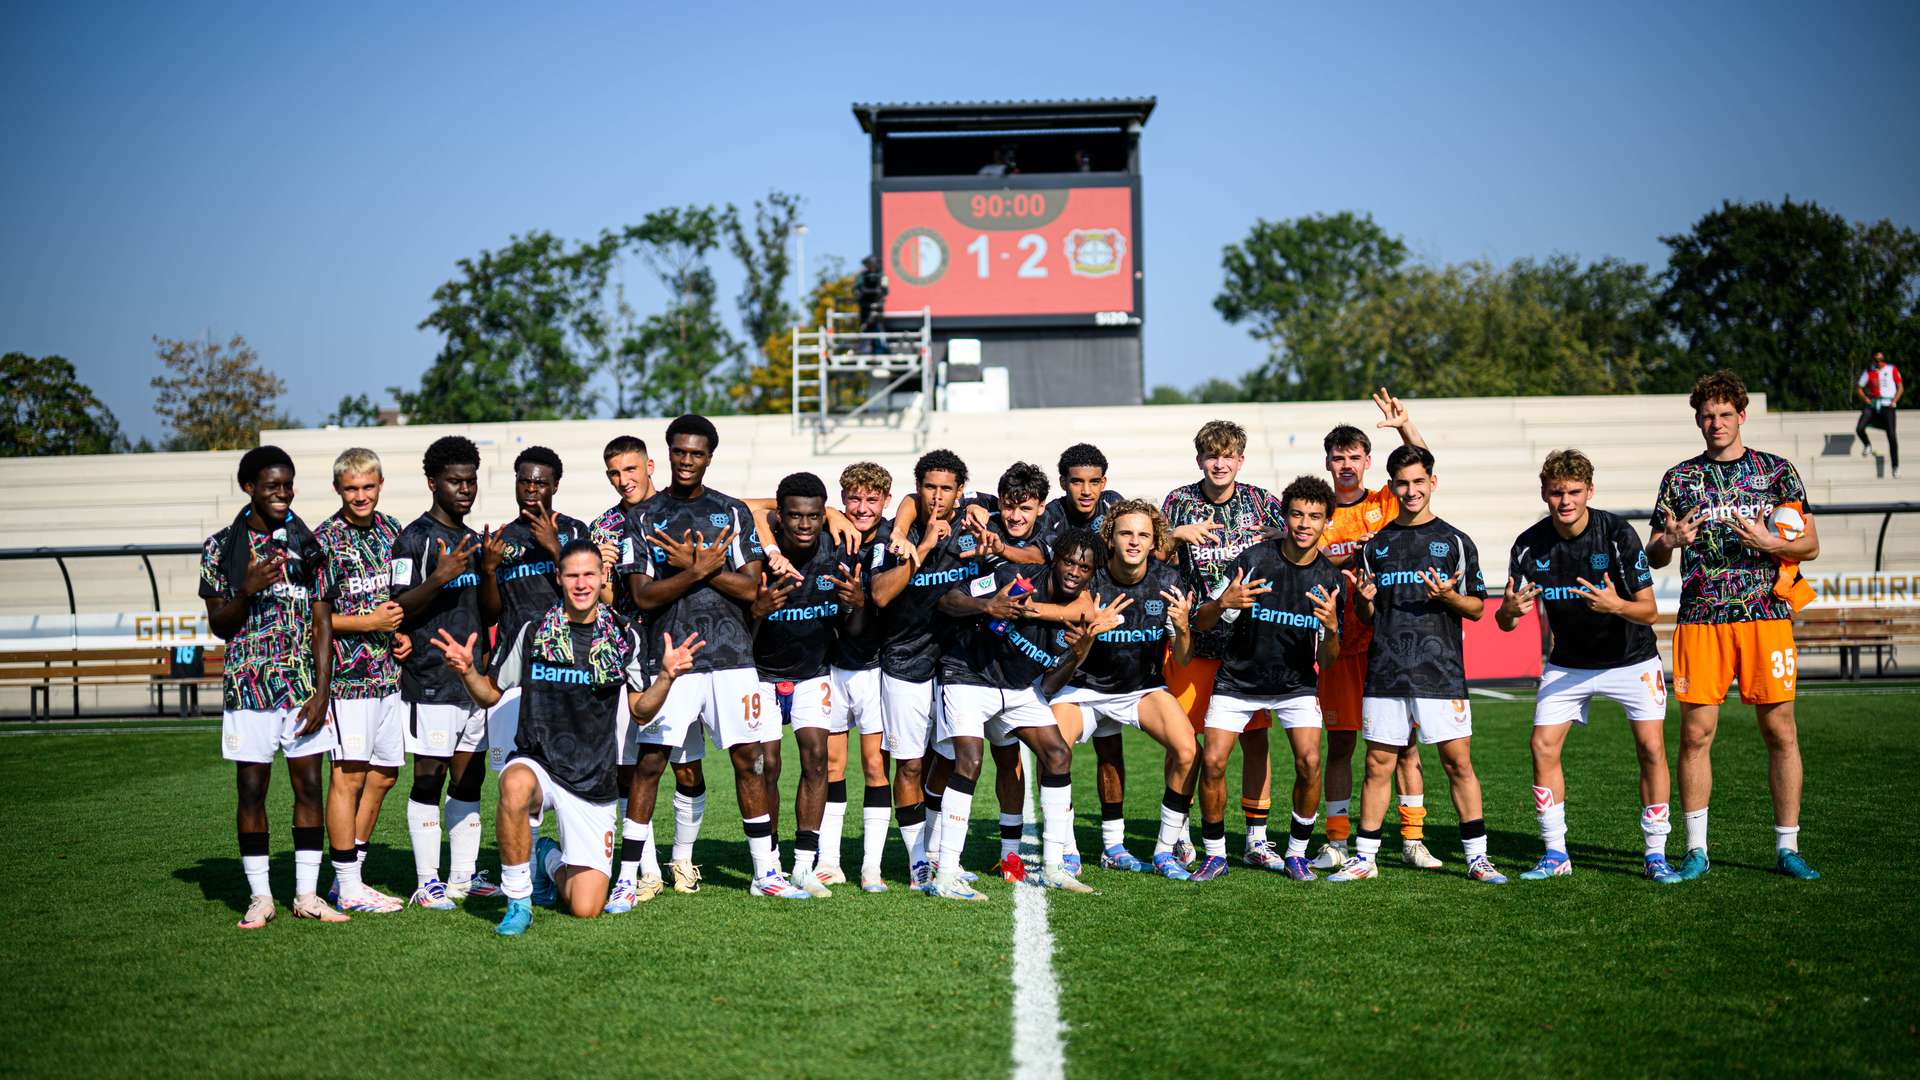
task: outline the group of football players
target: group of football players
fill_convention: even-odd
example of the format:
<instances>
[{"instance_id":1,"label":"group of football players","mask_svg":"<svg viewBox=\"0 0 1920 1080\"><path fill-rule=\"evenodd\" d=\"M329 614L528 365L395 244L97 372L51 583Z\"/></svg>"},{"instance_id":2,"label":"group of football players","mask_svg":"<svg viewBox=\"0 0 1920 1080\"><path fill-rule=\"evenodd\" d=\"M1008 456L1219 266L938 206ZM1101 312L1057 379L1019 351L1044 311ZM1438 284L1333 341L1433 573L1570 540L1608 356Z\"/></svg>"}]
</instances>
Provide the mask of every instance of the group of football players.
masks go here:
<instances>
[{"instance_id":1,"label":"group of football players","mask_svg":"<svg viewBox=\"0 0 1920 1080\"><path fill-rule=\"evenodd\" d=\"M223 753L237 765L239 852L251 896L241 928L273 920L265 799L275 753L285 757L294 794L295 916L326 921L504 893L500 934L523 934L536 904L590 917L625 913L665 891L697 892L708 742L731 762L755 896L804 901L849 880L840 860L850 760L864 781L861 889L881 893L890 817L905 850L910 888L953 901L988 898L962 864L977 785L992 758L1003 879L1085 894L1071 795L1074 748L1092 743L1100 808L1100 868L1197 882L1226 876L1227 764L1242 749L1243 864L1297 881L1355 882L1379 875L1383 825L1396 785L1402 861L1425 870L1444 865L1426 844L1419 744L1434 745L1453 801L1468 879L1505 883L1488 854L1463 648L1463 623L1483 618L1489 599L1474 541L1435 513L1437 463L1402 403L1382 389L1378 427L1398 433L1383 486L1369 489L1370 436L1344 424L1324 438L1329 480L1303 475L1275 495L1240 479L1248 435L1231 421L1208 422L1193 440L1200 478L1151 503L1109 490L1105 455L1083 442L1059 455L1056 499L1041 468L1015 463L989 492L970 490L968 466L949 450L925 453L892 513L893 477L870 461L843 470L836 507L821 477L798 471L768 499L740 500L705 486L720 436L708 419L687 414L667 425L668 486L656 490L647 445L628 435L606 445L603 466L619 501L589 524L552 510L564 465L550 449L530 446L514 462L516 518L500 527L471 528L481 454L460 435L434 440L421 462L433 505L408 526L378 510L385 470L372 451L349 449L333 463L340 508L312 529L293 513L294 464L278 447L248 451L237 472L249 505L204 544L201 592L224 651ZM1796 565L1817 555L1818 539L1793 465L1741 442L1747 395L1736 376L1703 377L1691 398L1705 450L1666 473L1646 547L1628 522L1593 506L1593 464L1576 449L1549 454L1538 477L1548 515L1515 540L1495 619L1503 631L1551 632L1533 723L1534 796L1545 853L1523 879L1571 874L1560 749L1597 697L1623 706L1639 752L1645 876L1665 884L1705 874L1709 754L1721 704L1736 679L1767 741L1779 871L1815 879L1799 852L1792 614L1806 596ZM1656 643L1653 572L1679 553L1683 586L1671 657L1684 734L1678 763L1687 855L1670 865L1665 672ZM405 809L418 882L408 901L374 890L360 872L383 800L410 752L414 764ZM1165 750L1159 821L1147 860L1127 849L1122 727L1136 727ZM1277 726L1294 761L1284 845L1269 840L1269 734ZM498 882L478 867L487 770L498 771ZM782 744L789 727L799 758L789 864L780 847ZM1027 798L1022 749L1037 774L1040 860L1031 867L1020 849ZM652 816L667 769L674 777L672 848L662 868ZM323 827L335 882L318 895ZM1356 825L1352 758L1365 741ZM1307 856L1325 799L1324 846ZM1190 833L1198 793L1200 848Z\"/></svg>"}]
</instances>

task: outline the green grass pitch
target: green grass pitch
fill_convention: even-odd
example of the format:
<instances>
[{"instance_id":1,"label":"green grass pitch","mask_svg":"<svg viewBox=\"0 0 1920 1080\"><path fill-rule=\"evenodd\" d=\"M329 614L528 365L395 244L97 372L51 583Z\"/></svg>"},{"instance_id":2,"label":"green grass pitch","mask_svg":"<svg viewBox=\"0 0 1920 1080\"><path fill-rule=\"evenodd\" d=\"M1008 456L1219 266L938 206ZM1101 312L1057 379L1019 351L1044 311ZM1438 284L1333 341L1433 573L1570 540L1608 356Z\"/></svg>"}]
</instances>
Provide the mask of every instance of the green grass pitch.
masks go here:
<instances>
[{"instance_id":1,"label":"green grass pitch","mask_svg":"<svg viewBox=\"0 0 1920 1080\"><path fill-rule=\"evenodd\" d=\"M277 772L271 805L280 920L257 934L233 929L245 896L233 840L231 771L202 720L195 731L21 736L0 741L0 843L8 888L0 912L9 1006L0 1073L254 1076L616 1075L993 1076L1011 1071L1011 887L989 879L990 905L956 905L906 893L897 837L888 852L894 892L791 904L750 898L742 891L745 848L726 775L710 769L701 894L667 894L623 917L581 922L541 910L524 940L495 939L498 899L449 914L410 910L326 927L290 919L289 788ZM1625 720L1609 705L1567 745L1573 878L1488 888L1464 880L1444 777L1428 751L1429 839L1448 869L1430 873L1400 868L1390 823L1382 878L1346 888L1296 883L1241 867L1207 886L1087 870L1101 896L1048 896L1070 1075L1272 1075L1279 1071L1470 1074L1912 1073L1920 1046L1914 920L1919 849L1910 817L1920 766L1920 691L1809 691L1799 707L1808 784L1802 844L1824 880L1806 885L1774 875L1763 752L1747 708L1727 709L1716 751L1712 874L1696 883L1663 889L1639 879L1636 774ZM1476 750L1495 858L1514 875L1538 854L1526 751L1530 703L1476 700ZM375 839L368 880L402 896L412 887L400 779ZM1136 735L1129 744L1131 846L1148 849L1158 791L1157 748ZM996 850L991 785L982 783L968 864L986 870ZM1098 850L1090 762L1075 769L1082 850ZM858 776L845 851L858 864ZM494 866L490 781L483 866ZM782 817L791 856L791 798Z\"/></svg>"}]
</instances>

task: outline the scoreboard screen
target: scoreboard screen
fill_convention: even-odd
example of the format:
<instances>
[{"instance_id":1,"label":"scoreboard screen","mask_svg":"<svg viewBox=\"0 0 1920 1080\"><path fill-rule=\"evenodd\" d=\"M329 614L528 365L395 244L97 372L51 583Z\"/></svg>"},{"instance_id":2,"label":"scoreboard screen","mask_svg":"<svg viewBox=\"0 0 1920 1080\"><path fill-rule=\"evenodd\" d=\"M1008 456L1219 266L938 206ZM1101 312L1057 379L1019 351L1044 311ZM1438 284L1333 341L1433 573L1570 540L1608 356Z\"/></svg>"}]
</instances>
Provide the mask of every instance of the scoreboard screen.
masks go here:
<instances>
[{"instance_id":1,"label":"scoreboard screen","mask_svg":"<svg viewBox=\"0 0 1920 1080\"><path fill-rule=\"evenodd\" d=\"M903 315L929 307L936 320L958 318L1080 317L1096 325L1126 325L1136 314L1136 260L1133 189L1117 186L1003 187L879 192L878 224L885 270L889 280L888 314Z\"/></svg>"}]
</instances>

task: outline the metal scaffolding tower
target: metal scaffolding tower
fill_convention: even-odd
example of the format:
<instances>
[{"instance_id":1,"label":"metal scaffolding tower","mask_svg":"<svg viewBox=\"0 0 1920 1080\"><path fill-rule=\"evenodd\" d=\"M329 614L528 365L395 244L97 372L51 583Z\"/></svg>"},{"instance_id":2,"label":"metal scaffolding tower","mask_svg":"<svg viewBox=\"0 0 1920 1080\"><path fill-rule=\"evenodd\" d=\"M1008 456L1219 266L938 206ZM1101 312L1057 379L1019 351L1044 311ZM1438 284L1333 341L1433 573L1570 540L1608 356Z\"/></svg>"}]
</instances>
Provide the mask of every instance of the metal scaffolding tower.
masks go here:
<instances>
[{"instance_id":1,"label":"metal scaffolding tower","mask_svg":"<svg viewBox=\"0 0 1920 1080\"><path fill-rule=\"evenodd\" d=\"M937 399L937 373L933 358L930 309L922 309L916 329L867 331L838 329L839 323L853 323L859 316L848 312L828 312L824 326L792 328L792 412L794 431L809 430L815 454L830 452L838 434L849 428L896 430L910 435L913 453L923 449Z\"/></svg>"}]
</instances>

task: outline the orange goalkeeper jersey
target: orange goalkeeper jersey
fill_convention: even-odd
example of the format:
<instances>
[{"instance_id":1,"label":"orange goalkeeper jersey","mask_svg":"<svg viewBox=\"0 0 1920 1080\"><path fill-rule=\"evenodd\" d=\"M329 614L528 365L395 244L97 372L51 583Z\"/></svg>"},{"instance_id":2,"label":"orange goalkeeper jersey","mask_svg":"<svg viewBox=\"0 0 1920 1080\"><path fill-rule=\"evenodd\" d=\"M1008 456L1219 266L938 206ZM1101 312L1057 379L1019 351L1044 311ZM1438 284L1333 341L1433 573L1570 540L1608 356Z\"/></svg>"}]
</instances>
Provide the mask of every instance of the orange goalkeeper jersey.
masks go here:
<instances>
[{"instance_id":1,"label":"orange goalkeeper jersey","mask_svg":"<svg viewBox=\"0 0 1920 1080\"><path fill-rule=\"evenodd\" d=\"M1334 508L1328 525L1321 539L1321 548L1345 568L1358 565L1346 560L1358 552L1360 544L1394 520L1398 512L1398 502L1388 486L1384 485L1353 504ZM1372 635L1372 628L1358 620L1353 603L1352 589L1345 587L1343 579L1341 658L1364 657Z\"/></svg>"}]
</instances>

